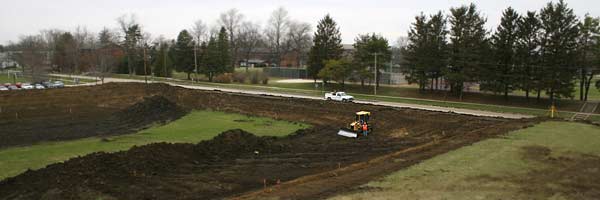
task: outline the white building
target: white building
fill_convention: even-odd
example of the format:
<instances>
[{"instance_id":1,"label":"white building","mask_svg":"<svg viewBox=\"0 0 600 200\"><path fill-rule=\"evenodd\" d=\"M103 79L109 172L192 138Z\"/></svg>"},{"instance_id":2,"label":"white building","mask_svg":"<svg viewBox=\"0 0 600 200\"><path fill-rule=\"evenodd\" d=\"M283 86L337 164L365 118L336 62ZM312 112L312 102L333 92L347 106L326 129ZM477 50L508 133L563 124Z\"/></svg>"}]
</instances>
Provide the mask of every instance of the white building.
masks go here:
<instances>
[{"instance_id":1,"label":"white building","mask_svg":"<svg viewBox=\"0 0 600 200\"><path fill-rule=\"evenodd\" d=\"M0 69L3 69L13 67L19 67L19 65L17 62L12 59L11 54L12 56L11 52L0 52Z\"/></svg>"}]
</instances>

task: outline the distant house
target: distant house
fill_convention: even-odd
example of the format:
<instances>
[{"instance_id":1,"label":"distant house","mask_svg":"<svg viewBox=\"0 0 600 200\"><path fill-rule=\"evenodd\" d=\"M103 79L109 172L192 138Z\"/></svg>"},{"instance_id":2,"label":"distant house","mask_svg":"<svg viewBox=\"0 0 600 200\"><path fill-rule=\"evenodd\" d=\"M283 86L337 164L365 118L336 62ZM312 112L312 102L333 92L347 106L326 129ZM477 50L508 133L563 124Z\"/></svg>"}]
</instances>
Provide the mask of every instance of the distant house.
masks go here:
<instances>
[{"instance_id":1,"label":"distant house","mask_svg":"<svg viewBox=\"0 0 600 200\"><path fill-rule=\"evenodd\" d=\"M343 50L343 57L352 57L355 51L355 49L353 45L354 44L342 44Z\"/></svg>"},{"instance_id":2,"label":"distant house","mask_svg":"<svg viewBox=\"0 0 600 200\"><path fill-rule=\"evenodd\" d=\"M275 54L267 48L257 48L252 50L248 56L247 51L240 48L237 61L238 66L244 67L247 66L252 67L281 67L298 68L302 68L306 67L308 61L308 57L307 52L300 53L295 51L291 51L283 55L281 60L281 64L280 66L276 63ZM352 56L354 49L353 44L343 44L343 56Z\"/></svg>"},{"instance_id":3,"label":"distant house","mask_svg":"<svg viewBox=\"0 0 600 200\"><path fill-rule=\"evenodd\" d=\"M7 51L5 52L0 52L0 69L11 68L13 67L17 67L21 66L13 59L13 56L15 52Z\"/></svg>"}]
</instances>

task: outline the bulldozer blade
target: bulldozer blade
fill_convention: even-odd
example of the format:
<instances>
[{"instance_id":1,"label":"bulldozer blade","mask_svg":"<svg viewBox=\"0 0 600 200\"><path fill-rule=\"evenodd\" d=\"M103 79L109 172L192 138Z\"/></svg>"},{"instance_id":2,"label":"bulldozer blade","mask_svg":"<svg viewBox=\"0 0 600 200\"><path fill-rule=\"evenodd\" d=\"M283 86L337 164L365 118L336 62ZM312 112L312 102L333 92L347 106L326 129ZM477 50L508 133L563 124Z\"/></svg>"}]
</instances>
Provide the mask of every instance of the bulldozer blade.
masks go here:
<instances>
[{"instance_id":1,"label":"bulldozer blade","mask_svg":"<svg viewBox=\"0 0 600 200\"><path fill-rule=\"evenodd\" d=\"M358 134L353 131L346 129L343 128L339 130L337 134L345 137L357 138L358 136Z\"/></svg>"}]
</instances>

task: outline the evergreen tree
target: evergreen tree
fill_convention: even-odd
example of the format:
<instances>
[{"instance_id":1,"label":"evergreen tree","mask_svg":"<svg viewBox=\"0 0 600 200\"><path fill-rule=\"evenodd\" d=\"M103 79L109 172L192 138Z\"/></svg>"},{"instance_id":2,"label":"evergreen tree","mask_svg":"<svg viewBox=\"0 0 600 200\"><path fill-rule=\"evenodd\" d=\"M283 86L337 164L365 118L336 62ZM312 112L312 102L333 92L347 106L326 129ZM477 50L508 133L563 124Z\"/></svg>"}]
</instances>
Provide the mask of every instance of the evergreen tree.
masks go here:
<instances>
[{"instance_id":1,"label":"evergreen tree","mask_svg":"<svg viewBox=\"0 0 600 200\"><path fill-rule=\"evenodd\" d=\"M450 33L450 43L449 65L443 70L449 83L451 91L462 99L464 84L466 82L474 82L478 81L480 73L485 66L489 52L489 46L487 38L487 32L484 27L486 21L477 10L476 6L473 3L468 6L463 6L456 8L451 8L450 22L451 26Z\"/></svg>"},{"instance_id":2,"label":"evergreen tree","mask_svg":"<svg viewBox=\"0 0 600 200\"><path fill-rule=\"evenodd\" d=\"M158 77L170 77L172 76L173 64L172 57L171 59L172 54L168 53L170 48L168 42L162 42L160 43L155 45L152 52L152 64L151 64L154 75Z\"/></svg>"},{"instance_id":3,"label":"evergreen tree","mask_svg":"<svg viewBox=\"0 0 600 200\"><path fill-rule=\"evenodd\" d=\"M222 73L229 72L233 72L234 70L234 66L230 64L231 62L231 58L229 42L228 38L229 38L227 31L224 27L221 27L220 31L218 35L217 47L218 51L218 61L219 69L216 71L217 75Z\"/></svg>"},{"instance_id":4,"label":"evergreen tree","mask_svg":"<svg viewBox=\"0 0 600 200\"><path fill-rule=\"evenodd\" d=\"M524 91L527 99L529 99L530 93L533 89L537 92L539 101L541 91L543 88L542 80L544 74L540 65L539 47L540 43L539 39L540 33L540 22L536 13L537 12L527 12L526 16L522 16L518 23L517 56L517 63L516 76L518 84L518 88Z\"/></svg>"},{"instance_id":5,"label":"evergreen tree","mask_svg":"<svg viewBox=\"0 0 600 200\"><path fill-rule=\"evenodd\" d=\"M209 82L213 82L212 81L214 74L215 69L218 64L218 59L217 61L218 56L216 40L214 36L211 36L205 46L201 46L201 50L204 52L205 56L202 58L204 66L202 69L202 73L209 78Z\"/></svg>"},{"instance_id":6,"label":"evergreen tree","mask_svg":"<svg viewBox=\"0 0 600 200\"><path fill-rule=\"evenodd\" d=\"M356 68L353 70L359 72L357 74L361 81L361 85L364 86L364 79L369 78L374 75L375 69L375 52L377 55L377 80L375 80L376 86L377 88L379 86L379 82L381 75L380 71L381 67L384 63L388 63L391 58L391 50L387 39L381 36L374 33L372 34L359 35L355 40L354 46L355 50L353 57ZM368 73L364 74L363 71L368 71Z\"/></svg>"},{"instance_id":7,"label":"evergreen tree","mask_svg":"<svg viewBox=\"0 0 600 200\"><path fill-rule=\"evenodd\" d=\"M201 54L200 59L201 63L200 72L201 73L208 77L209 81L212 82L214 77L221 74L226 73L230 73L234 71L234 68L230 65L231 59L230 49L228 40L229 36L225 28L222 27L219 32L218 36L211 36L208 41L208 43L202 43L200 50Z\"/></svg>"},{"instance_id":8,"label":"evergreen tree","mask_svg":"<svg viewBox=\"0 0 600 200\"><path fill-rule=\"evenodd\" d=\"M431 79L430 88L432 90L435 88L439 89L439 80L443 75L442 70L447 66L448 62L448 44L447 37L448 31L446 27L446 19L440 10L436 15L432 15L428 23L429 28L428 47L429 54L431 57L428 69L429 78Z\"/></svg>"},{"instance_id":9,"label":"evergreen tree","mask_svg":"<svg viewBox=\"0 0 600 200\"><path fill-rule=\"evenodd\" d=\"M542 31L541 44L541 50L542 64L544 68L544 83L546 91L552 102L555 98L568 97L573 97L574 89L574 80L577 73L576 65L577 57L577 39L579 36L578 21L572 9L567 7L567 4L561 0L557 3L548 3L540 12L540 18Z\"/></svg>"},{"instance_id":10,"label":"evergreen tree","mask_svg":"<svg viewBox=\"0 0 600 200\"><path fill-rule=\"evenodd\" d=\"M405 58L406 63L403 63L402 71L405 75L406 80L410 83L418 83L420 91L424 91L427 86L428 82L427 69L428 65L427 61L431 59L428 54L429 28L427 21L427 17L421 13L421 15L415 17L415 22L413 22L408 33L409 44L403 51Z\"/></svg>"},{"instance_id":11,"label":"evergreen tree","mask_svg":"<svg viewBox=\"0 0 600 200\"><path fill-rule=\"evenodd\" d=\"M173 50L174 56L173 55L174 60L175 70L187 73L187 80L191 80L190 74L194 72L195 67L194 66L194 47L193 38L188 31L184 29L180 32L178 36Z\"/></svg>"},{"instance_id":12,"label":"evergreen tree","mask_svg":"<svg viewBox=\"0 0 600 200\"><path fill-rule=\"evenodd\" d=\"M578 25L581 32L580 36L578 40L579 45L578 49L579 53L579 61L578 66L580 85L580 101L587 101L590 86L593 78L598 71L598 67L597 63L594 63L596 54L594 54L598 45L597 43L600 32L600 18L594 18L586 14L582 22Z\"/></svg>"},{"instance_id":13,"label":"evergreen tree","mask_svg":"<svg viewBox=\"0 0 600 200\"><path fill-rule=\"evenodd\" d=\"M308 75L316 81L319 72L324 66L326 60L339 59L341 58L343 51L343 47L341 43L341 34L339 28L334 20L329 16L331 15L327 15L322 19L320 20L317 26L317 30L313 38L314 46L312 46L309 53L308 69Z\"/></svg>"},{"instance_id":14,"label":"evergreen tree","mask_svg":"<svg viewBox=\"0 0 600 200\"><path fill-rule=\"evenodd\" d=\"M142 37L141 30L141 26L138 24L133 24L133 25L126 27L125 34L125 38L123 46L125 47L126 56L124 65L128 68L118 71L129 73L130 75L135 74L135 68L136 64L139 64L140 60L142 60L139 54L138 44Z\"/></svg>"},{"instance_id":15,"label":"evergreen tree","mask_svg":"<svg viewBox=\"0 0 600 200\"><path fill-rule=\"evenodd\" d=\"M480 84L481 90L491 91L495 93L503 93L505 99L508 100L508 93L515 89L517 72L515 66L516 64L518 31L518 23L520 18L516 11L513 8L509 7L503 13L500 24L491 39L494 58L494 63L487 68L482 70L481 85Z\"/></svg>"},{"instance_id":16,"label":"evergreen tree","mask_svg":"<svg viewBox=\"0 0 600 200\"><path fill-rule=\"evenodd\" d=\"M428 20L426 16L422 14L416 17L408 33L409 45L403 50L406 62L403 66L402 70L407 80L411 83L418 83L421 92L428 86L432 89L439 84L439 79L442 75L442 69L446 66L447 50L447 43L446 39L447 31L445 25L446 21L442 13L439 12Z\"/></svg>"}]
</instances>

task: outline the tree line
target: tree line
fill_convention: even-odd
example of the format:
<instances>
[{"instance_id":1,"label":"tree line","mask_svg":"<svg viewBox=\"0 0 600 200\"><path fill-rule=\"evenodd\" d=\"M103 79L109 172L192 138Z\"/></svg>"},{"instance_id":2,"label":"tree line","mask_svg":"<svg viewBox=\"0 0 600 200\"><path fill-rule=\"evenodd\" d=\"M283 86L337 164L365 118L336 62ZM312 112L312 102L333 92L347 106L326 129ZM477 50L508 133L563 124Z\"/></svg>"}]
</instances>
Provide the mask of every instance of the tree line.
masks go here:
<instances>
[{"instance_id":1,"label":"tree line","mask_svg":"<svg viewBox=\"0 0 600 200\"><path fill-rule=\"evenodd\" d=\"M509 7L503 11L501 22L494 32L485 29L486 20L474 4L450 8L448 15L441 11L431 15L421 14L416 17L409 30L407 40L399 40L398 48L391 47L387 39L376 33L360 34L355 38L352 51L343 48L339 26L329 14L319 20L314 34L310 24L291 19L284 7L274 10L264 26L248 20L235 8L222 13L210 29L202 20L198 20L188 29L181 30L176 39L167 39L163 36L152 37L136 19L134 15L124 15L117 19L118 29L103 28L98 34L91 33L84 27L71 32L53 29L43 30L40 34L21 37L19 41L2 48L22 52L16 60L32 75L44 71L40 66L62 73L75 73L90 72L102 75L114 72L118 73L170 77L174 71L186 73L189 80L193 74L203 74L211 81L220 74L232 72L239 62L248 62L259 49L269 51L268 62L275 66L281 66L285 56L290 53L297 55L297 66L306 66L308 75L315 80L321 79L325 82L334 81L343 88L347 81L360 82L362 87L368 82L379 87L382 63L388 63L395 54L395 60L402 57L401 70L408 82L418 84L420 91L446 90L462 99L465 90L477 85L480 90L503 95L506 99L511 92L523 91L527 99L534 94L538 102L544 92L552 100L559 98L573 98L575 87L579 86L579 100L586 100L595 75L599 74L600 54L600 19L586 15L580 20L565 2L549 3L538 11L519 13Z\"/></svg>"},{"instance_id":2,"label":"tree line","mask_svg":"<svg viewBox=\"0 0 600 200\"><path fill-rule=\"evenodd\" d=\"M116 20L118 27L114 28L104 28L96 34L89 31L84 27L79 27L72 31L53 29L42 30L39 34L21 36L18 42L11 42L6 46L7 50L22 52L15 59L23 66L25 71L51 71L63 73L81 73L88 72L100 74L117 73L136 75L153 75L161 77L170 77L173 71L183 72L187 74L188 80L192 78L191 74L198 73L204 74L210 79L220 74L233 71L234 67L241 61L249 62L253 53L259 50L268 54L266 62L273 66L281 66L283 57L290 53L298 54L296 66L306 65L308 50L312 46L311 25L307 23L292 19L284 8L275 9L263 28L260 24L245 19L244 15L236 9L231 9L221 14L216 22L210 27L201 20L196 20L189 29L181 30L176 39L168 39L163 36L154 37L143 29L144 27L133 14L121 16Z\"/></svg>"},{"instance_id":3,"label":"tree line","mask_svg":"<svg viewBox=\"0 0 600 200\"><path fill-rule=\"evenodd\" d=\"M493 33L485 29L486 18L478 11L475 4L452 8L447 16L440 12L428 16L423 13L415 17L408 33L409 44L402 49L405 60L403 70L409 82L418 84L421 91L430 90L447 90L462 98L464 90L472 83L478 83L480 90L501 94L507 99L509 93L519 90L524 91L527 99L534 93L540 101L540 95L544 93L552 100L559 98L573 98L577 82L580 89L579 99L586 102L593 77L600 72L600 32L599 19L586 15L580 20L563 0L556 3L551 2L538 11L530 11L520 14L510 7L503 11L501 22Z\"/></svg>"},{"instance_id":4,"label":"tree line","mask_svg":"<svg viewBox=\"0 0 600 200\"><path fill-rule=\"evenodd\" d=\"M373 82L379 87L381 73L376 62L383 63L387 63L391 58L392 53L388 40L382 36L374 33L370 34L361 34L357 36L351 52L345 52L341 42L341 34L336 22L332 19L330 15L326 15L323 19L320 20L317 26L317 30L313 37L313 45L309 52L309 59L307 69L309 76L314 78L315 82L320 77L324 82L333 81L339 83L341 88L344 89L346 80L360 82L363 88L366 80Z\"/></svg>"}]
</instances>

